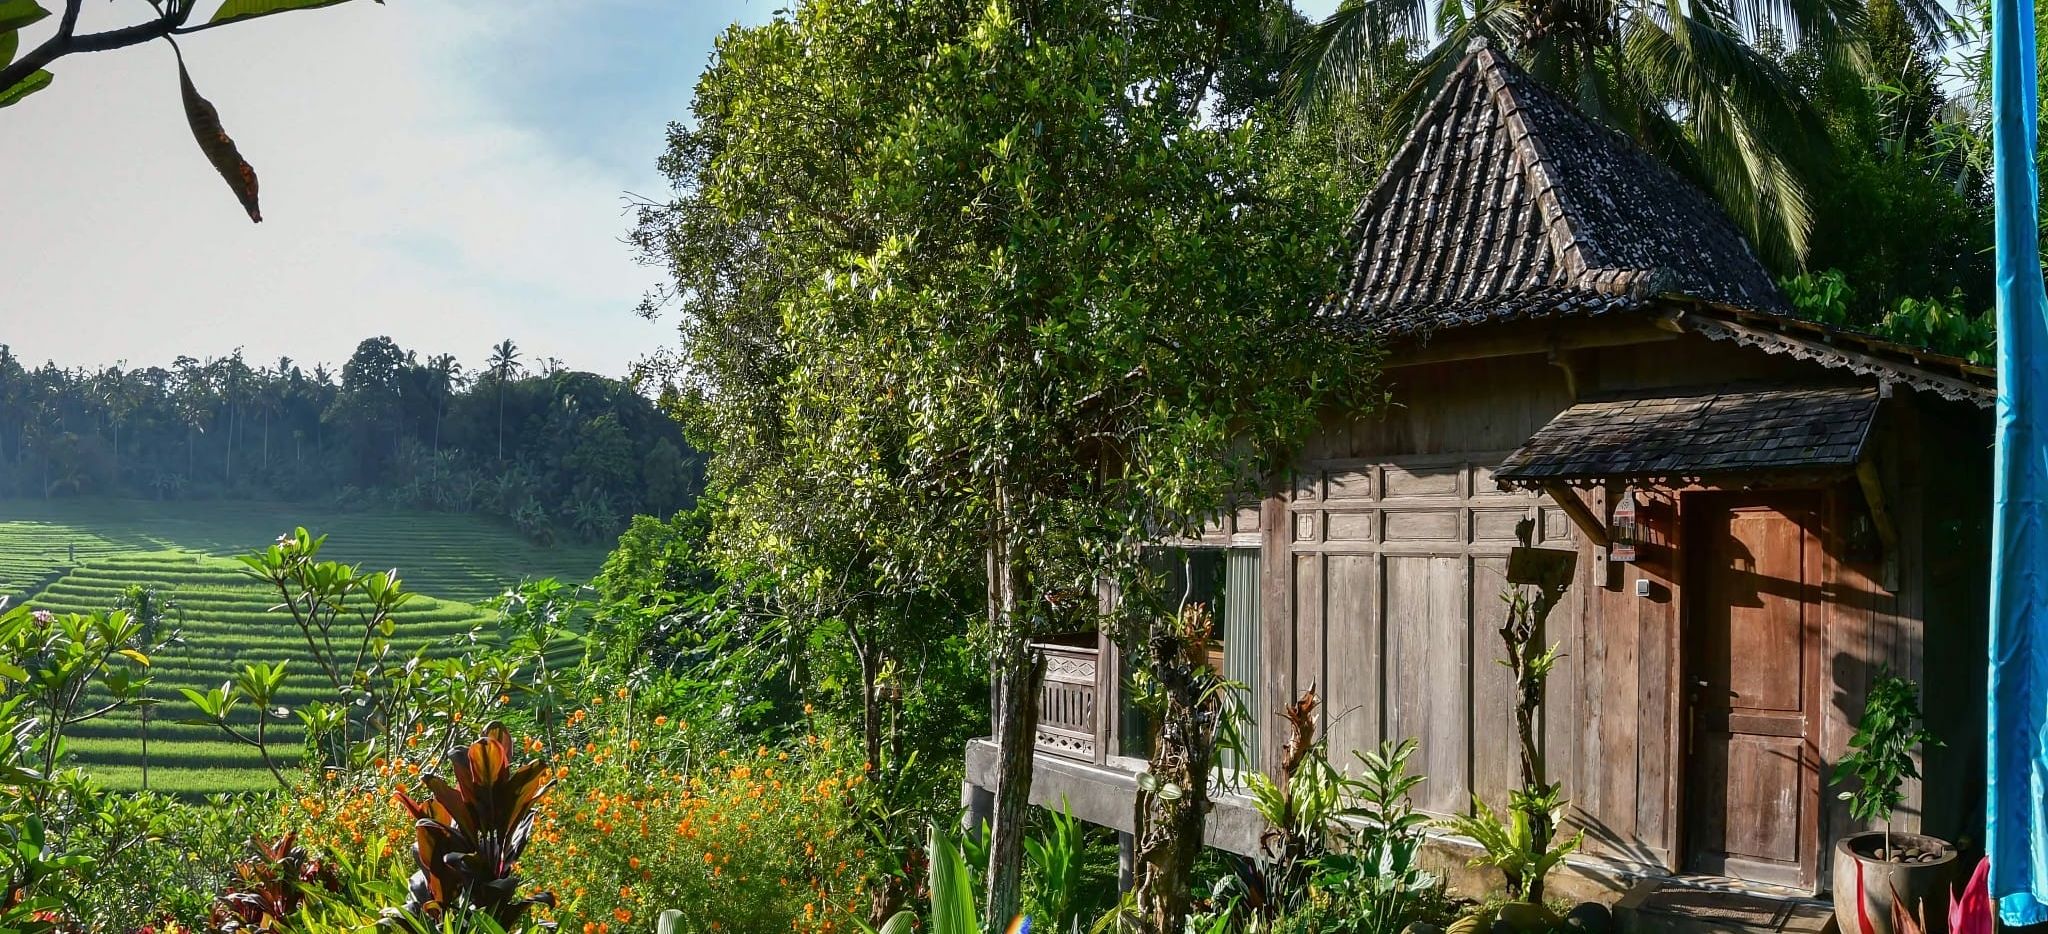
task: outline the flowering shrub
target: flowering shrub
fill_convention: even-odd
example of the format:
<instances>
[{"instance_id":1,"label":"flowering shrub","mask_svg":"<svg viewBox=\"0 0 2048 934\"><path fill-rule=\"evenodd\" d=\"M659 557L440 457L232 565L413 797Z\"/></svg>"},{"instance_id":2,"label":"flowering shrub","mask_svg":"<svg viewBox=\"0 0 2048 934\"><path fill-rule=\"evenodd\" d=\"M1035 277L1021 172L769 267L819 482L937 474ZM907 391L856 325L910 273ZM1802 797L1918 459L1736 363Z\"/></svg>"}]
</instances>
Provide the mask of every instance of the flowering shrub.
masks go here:
<instances>
[{"instance_id":1,"label":"flowering shrub","mask_svg":"<svg viewBox=\"0 0 2048 934\"><path fill-rule=\"evenodd\" d=\"M871 867L866 840L855 824L866 782L848 754L829 739L809 736L780 747L712 748L696 741L688 724L659 717L605 716L608 697L567 715L580 743L564 746L552 761L553 786L539 802L530 844L518 866L526 891L552 895L555 904L535 906L535 917L555 922L568 934L614 934L652 930L663 909L681 910L681 932L850 931L867 909L867 881ZM382 760L361 776L341 775L286 808L284 817L310 846L333 853L393 853L410 844L413 825L394 800L398 793L417 794L420 773L433 771L436 763ZM529 738L523 744L528 755L543 756L545 743Z\"/></svg>"}]
</instances>

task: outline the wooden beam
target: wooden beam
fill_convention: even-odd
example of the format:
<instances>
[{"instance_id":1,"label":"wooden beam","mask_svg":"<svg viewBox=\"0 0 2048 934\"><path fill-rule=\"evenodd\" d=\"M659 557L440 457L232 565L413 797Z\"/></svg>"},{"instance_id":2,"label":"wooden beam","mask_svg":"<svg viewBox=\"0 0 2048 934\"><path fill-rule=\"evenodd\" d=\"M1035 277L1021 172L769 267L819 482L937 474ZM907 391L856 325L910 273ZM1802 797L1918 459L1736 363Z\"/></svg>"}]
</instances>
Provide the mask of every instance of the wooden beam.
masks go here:
<instances>
[{"instance_id":1,"label":"wooden beam","mask_svg":"<svg viewBox=\"0 0 2048 934\"><path fill-rule=\"evenodd\" d=\"M1899 589L1898 572L1898 551L1899 539L1895 525L1890 515L1881 480L1873 460L1867 457L1858 463L1855 473L1882 546L1881 586L1894 593Z\"/></svg>"},{"instance_id":2,"label":"wooden beam","mask_svg":"<svg viewBox=\"0 0 2048 934\"><path fill-rule=\"evenodd\" d=\"M1632 316L1626 320L1560 323L1554 322L1527 322L1524 326L1504 325L1473 329L1475 334L1451 333L1435 335L1426 342L1391 341L1383 365L1390 368L1519 355L1545 353L1662 342L1678 339L1681 335L1659 326L1654 320Z\"/></svg>"},{"instance_id":3,"label":"wooden beam","mask_svg":"<svg viewBox=\"0 0 2048 934\"><path fill-rule=\"evenodd\" d=\"M1606 549L1610 544L1610 539L1606 529L1600 520L1576 493L1567 485L1557 482L1542 484L1543 491L1563 509L1566 514L1594 545Z\"/></svg>"}]
</instances>

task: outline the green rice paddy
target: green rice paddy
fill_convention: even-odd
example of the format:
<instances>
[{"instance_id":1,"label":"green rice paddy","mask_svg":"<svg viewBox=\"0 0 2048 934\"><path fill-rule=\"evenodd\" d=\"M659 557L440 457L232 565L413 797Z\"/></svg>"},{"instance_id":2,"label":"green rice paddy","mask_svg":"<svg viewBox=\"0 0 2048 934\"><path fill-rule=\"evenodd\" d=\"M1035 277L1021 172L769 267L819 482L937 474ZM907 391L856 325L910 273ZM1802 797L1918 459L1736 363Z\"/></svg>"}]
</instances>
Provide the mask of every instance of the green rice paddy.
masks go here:
<instances>
[{"instance_id":1,"label":"green rice paddy","mask_svg":"<svg viewBox=\"0 0 2048 934\"><path fill-rule=\"evenodd\" d=\"M228 741L211 727L179 724L176 719L194 715L178 688L211 689L249 662L291 660L294 666L279 701L293 707L331 696L287 613L270 611L278 596L228 557L262 547L296 524L329 537L320 557L360 564L367 570L395 568L415 597L397 612L394 643L401 653L424 648L429 655L460 654L471 631L491 625L491 613L475 605L526 577L586 581L603 561L603 546L534 547L511 530L476 517L423 513L326 513L283 503L168 503L104 500L0 501L0 594L56 613L106 610L131 584L153 585L175 604L169 622L179 638L154 656L152 696L164 701L147 721L147 786L156 791L203 793L259 789L272 784L254 750ZM72 728L71 761L111 788L143 787L144 724L138 712L124 711ZM295 722L270 725L274 755L294 761L302 733Z\"/></svg>"}]
</instances>

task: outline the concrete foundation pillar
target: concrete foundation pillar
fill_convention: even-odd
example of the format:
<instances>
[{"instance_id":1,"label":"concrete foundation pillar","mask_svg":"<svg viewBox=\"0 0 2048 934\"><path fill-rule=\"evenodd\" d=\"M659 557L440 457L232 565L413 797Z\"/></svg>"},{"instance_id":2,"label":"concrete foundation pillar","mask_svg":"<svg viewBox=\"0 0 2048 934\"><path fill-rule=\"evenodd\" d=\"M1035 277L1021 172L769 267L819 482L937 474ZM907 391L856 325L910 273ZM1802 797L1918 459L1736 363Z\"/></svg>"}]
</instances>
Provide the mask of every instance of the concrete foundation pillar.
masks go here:
<instances>
[{"instance_id":1,"label":"concrete foundation pillar","mask_svg":"<svg viewBox=\"0 0 2048 934\"><path fill-rule=\"evenodd\" d=\"M1135 886L1135 836L1129 832L1119 831L1117 835L1118 843L1118 887L1120 892L1130 892Z\"/></svg>"},{"instance_id":2,"label":"concrete foundation pillar","mask_svg":"<svg viewBox=\"0 0 2048 934\"><path fill-rule=\"evenodd\" d=\"M962 801L963 812L962 829L970 835L985 834L993 820L995 801L993 790L976 785L970 782L963 782Z\"/></svg>"}]
</instances>

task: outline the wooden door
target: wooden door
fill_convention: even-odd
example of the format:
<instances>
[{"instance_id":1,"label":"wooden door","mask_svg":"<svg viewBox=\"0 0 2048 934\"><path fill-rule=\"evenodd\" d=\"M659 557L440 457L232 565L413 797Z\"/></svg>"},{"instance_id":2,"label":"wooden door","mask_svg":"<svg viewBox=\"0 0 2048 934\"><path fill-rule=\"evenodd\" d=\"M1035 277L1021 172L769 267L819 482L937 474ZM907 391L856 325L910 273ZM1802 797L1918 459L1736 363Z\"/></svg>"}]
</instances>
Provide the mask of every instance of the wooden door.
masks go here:
<instances>
[{"instance_id":1,"label":"wooden door","mask_svg":"<svg viewBox=\"0 0 2048 934\"><path fill-rule=\"evenodd\" d=\"M1689 704L1686 798L1688 868L1695 871L1812 890L1816 878L1820 783L1817 741L1820 716L1819 497L1811 493L1707 494L1687 498L1683 509L1690 540L1685 686Z\"/></svg>"}]
</instances>

